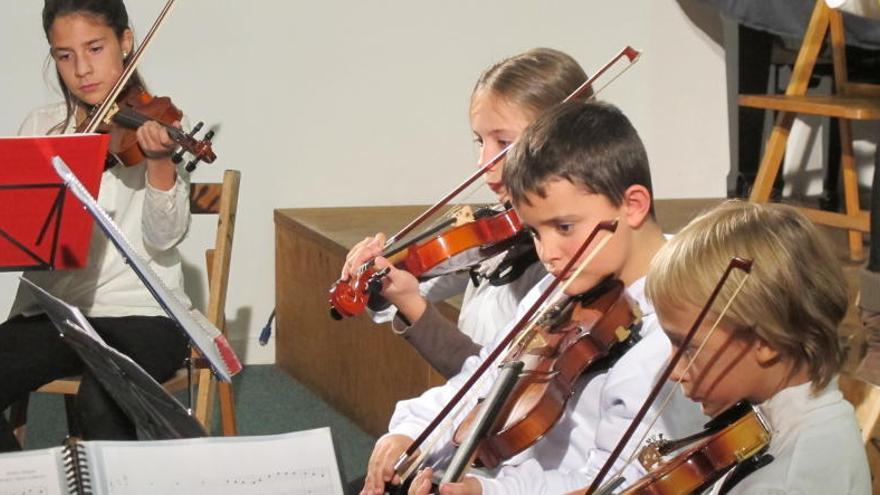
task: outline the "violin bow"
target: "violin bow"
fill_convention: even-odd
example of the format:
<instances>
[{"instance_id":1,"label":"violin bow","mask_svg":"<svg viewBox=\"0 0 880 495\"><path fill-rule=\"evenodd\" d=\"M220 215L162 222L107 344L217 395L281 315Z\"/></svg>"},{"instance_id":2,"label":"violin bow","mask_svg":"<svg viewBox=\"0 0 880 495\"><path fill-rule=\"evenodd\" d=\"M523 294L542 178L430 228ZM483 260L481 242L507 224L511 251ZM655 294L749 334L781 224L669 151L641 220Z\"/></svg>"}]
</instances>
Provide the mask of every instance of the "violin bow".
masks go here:
<instances>
[{"instance_id":1,"label":"violin bow","mask_svg":"<svg viewBox=\"0 0 880 495\"><path fill-rule=\"evenodd\" d=\"M384 248L385 249L397 242L444 206L504 158L515 143L514 141L498 153L487 162L479 167L477 171L417 217L395 234L387 239ZM607 84L592 93L590 99L595 98L598 93L630 68L640 58L641 52L627 45L614 57L564 99L561 104L581 96L589 90L597 79L624 57L628 59L629 64Z\"/></svg>"},{"instance_id":2,"label":"violin bow","mask_svg":"<svg viewBox=\"0 0 880 495\"><path fill-rule=\"evenodd\" d=\"M167 2L145 37L138 47L132 54L127 65L106 97L101 103L90 115L88 122L82 133L94 133L106 116L113 108L117 98L134 73L143 54L151 42L154 36L172 10L176 0L167 0Z\"/></svg>"},{"instance_id":3,"label":"violin bow","mask_svg":"<svg viewBox=\"0 0 880 495\"><path fill-rule=\"evenodd\" d=\"M699 348L689 362L688 367L693 363L693 359L697 356L708 338L718 325L747 279L753 264L752 260L738 257L734 257L730 261L719 281L716 285L682 342L662 373L629 426L600 470L594 478L586 491L586 495L593 495L599 488L603 480L642 421L675 367L681 359L687 347L693 339L733 270L738 269L746 273L722 311L719 314L709 332ZM632 461L631 457L628 462Z\"/></svg>"},{"instance_id":4,"label":"violin bow","mask_svg":"<svg viewBox=\"0 0 880 495\"><path fill-rule=\"evenodd\" d=\"M563 290L571 284L608 241L616 230L619 221L616 219L611 221L599 222L565 266L559 276L554 279L508 333L499 343L422 432L399 457L394 466L394 471L404 479L408 478L423 457L427 455L427 451L422 454L419 459L413 459L413 455L431 434L481 378L485 372L519 335L528 333L534 325L535 315L549 297L564 280ZM581 261L577 269L570 277L566 277L601 230L610 232L585 259Z\"/></svg>"}]
</instances>

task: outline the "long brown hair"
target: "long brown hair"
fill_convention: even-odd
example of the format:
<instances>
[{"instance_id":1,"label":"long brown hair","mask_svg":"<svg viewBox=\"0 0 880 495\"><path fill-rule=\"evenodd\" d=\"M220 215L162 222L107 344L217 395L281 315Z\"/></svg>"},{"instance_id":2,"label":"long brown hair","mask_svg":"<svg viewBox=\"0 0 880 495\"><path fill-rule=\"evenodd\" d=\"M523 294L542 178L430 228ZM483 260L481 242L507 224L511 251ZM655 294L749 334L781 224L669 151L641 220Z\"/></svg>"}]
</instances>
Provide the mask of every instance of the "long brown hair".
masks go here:
<instances>
[{"instance_id":1,"label":"long brown hair","mask_svg":"<svg viewBox=\"0 0 880 495\"><path fill-rule=\"evenodd\" d=\"M120 42L126 30L130 30L129 17L125 6L122 0L45 0L42 16L42 22L47 41L49 41L49 33L54 22L59 17L74 14L87 15L99 20L112 29ZM66 106L66 116L64 121L57 124L49 131L65 130L74 117L76 109L79 103L64 82L56 68L56 75ZM143 86L143 81L137 70L131 77L128 84ZM123 61L123 65L128 63L129 53Z\"/></svg>"}]
</instances>

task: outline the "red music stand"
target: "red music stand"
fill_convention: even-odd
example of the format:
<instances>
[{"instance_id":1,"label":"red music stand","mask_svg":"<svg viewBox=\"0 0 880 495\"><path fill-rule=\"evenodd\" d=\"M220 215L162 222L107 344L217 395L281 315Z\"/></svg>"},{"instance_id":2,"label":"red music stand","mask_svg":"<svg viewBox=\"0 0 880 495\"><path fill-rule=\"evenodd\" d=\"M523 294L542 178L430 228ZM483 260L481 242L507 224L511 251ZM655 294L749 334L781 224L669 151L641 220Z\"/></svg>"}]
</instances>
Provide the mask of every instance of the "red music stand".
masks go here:
<instances>
[{"instance_id":1,"label":"red music stand","mask_svg":"<svg viewBox=\"0 0 880 495\"><path fill-rule=\"evenodd\" d=\"M65 194L66 188L55 173L50 160L53 155L61 156L91 193L97 197L109 142L109 135L87 134L73 134L35 137L0 137L0 271L49 270L84 267L87 263L93 220L74 197Z\"/></svg>"}]
</instances>

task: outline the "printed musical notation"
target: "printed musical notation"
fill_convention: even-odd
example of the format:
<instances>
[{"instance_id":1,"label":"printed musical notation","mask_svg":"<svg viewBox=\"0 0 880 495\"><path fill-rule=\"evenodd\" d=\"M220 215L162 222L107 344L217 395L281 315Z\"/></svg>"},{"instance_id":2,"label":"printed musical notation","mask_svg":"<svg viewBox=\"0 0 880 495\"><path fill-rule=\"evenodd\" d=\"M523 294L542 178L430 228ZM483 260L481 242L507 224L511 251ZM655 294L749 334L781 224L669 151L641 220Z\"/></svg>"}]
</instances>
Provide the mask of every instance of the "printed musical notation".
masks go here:
<instances>
[{"instance_id":1,"label":"printed musical notation","mask_svg":"<svg viewBox=\"0 0 880 495\"><path fill-rule=\"evenodd\" d=\"M295 495L320 495L334 493L332 474L328 468L317 467L313 469L295 469L255 474L228 476L218 476L170 480L164 477L148 479L141 477L131 477L127 475L109 478L107 482L110 495L124 494L133 495L163 493L186 493L192 495L208 494L227 495L238 495L258 493L262 494Z\"/></svg>"},{"instance_id":2,"label":"printed musical notation","mask_svg":"<svg viewBox=\"0 0 880 495\"><path fill-rule=\"evenodd\" d=\"M0 495L63 495L68 493L67 484L63 477L60 466L62 452L60 448L41 451L28 451L5 455L0 463Z\"/></svg>"},{"instance_id":3,"label":"printed musical notation","mask_svg":"<svg viewBox=\"0 0 880 495\"><path fill-rule=\"evenodd\" d=\"M0 488L0 495L45 495L49 493L49 488L45 485L40 485L31 487L10 489Z\"/></svg>"}]
</instances>

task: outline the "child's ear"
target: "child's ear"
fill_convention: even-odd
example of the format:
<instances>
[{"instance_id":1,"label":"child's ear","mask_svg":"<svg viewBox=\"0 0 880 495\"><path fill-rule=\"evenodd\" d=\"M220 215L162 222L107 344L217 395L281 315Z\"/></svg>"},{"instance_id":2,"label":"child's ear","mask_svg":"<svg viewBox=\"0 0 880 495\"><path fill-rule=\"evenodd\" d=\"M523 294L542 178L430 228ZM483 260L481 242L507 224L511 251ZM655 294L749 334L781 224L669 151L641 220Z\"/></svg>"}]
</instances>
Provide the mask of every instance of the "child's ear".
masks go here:
<instances>
[{"instance_id":1,"label":"child's ear","mask_svg":"<svg viewBox=\"0 0 880 495\"><path fill-rule=\"evenodd\" d=\"M641 226L649 216L651 211L652 199L650 191L645 187L641 185L632 185L624 191L623 198L626 214L626 219L629 225L634 228Z\"/></svg>"},{"instance_id":2,"label":"child's ear","mask_svg":"<svg viewBox=\"0 0 880 495\"><path fill-rule=\"evenodd\" d=\"M121 38L120 43L124 57L132 52L133 44L134 44L133 33L131 29L126 29L123 33Z\"/></svg>"},{"instance_id":3,"label":"child's ear","mask_svg":"<svg viewBox=\"0 0 880 495\"><path fill-rule=\"evenodd\" d=\"M771 365L779 361L780 355L779 351L774 348L765 340L763 338L757 337L755 340L755 348L754 350L756 359L759 364L763 366Z\"/></svg>"}]
</instances>

